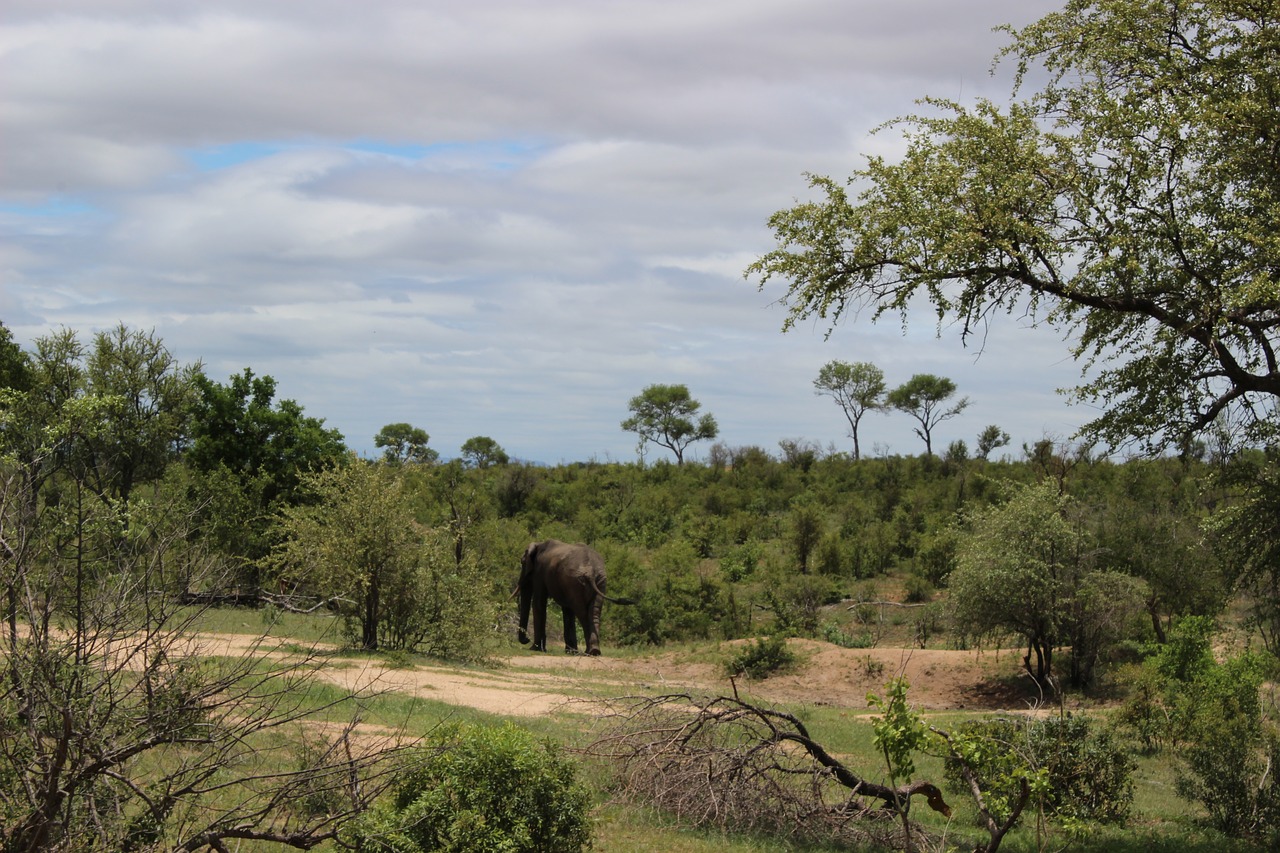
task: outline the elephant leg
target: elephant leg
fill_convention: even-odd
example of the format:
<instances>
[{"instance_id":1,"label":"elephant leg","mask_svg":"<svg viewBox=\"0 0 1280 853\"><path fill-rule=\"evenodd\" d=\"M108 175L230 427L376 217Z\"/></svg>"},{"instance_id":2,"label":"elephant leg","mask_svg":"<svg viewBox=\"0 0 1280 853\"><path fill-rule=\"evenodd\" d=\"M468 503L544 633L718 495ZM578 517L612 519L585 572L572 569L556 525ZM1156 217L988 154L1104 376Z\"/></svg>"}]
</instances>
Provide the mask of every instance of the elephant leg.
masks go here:
<instances>
[{"instance_id":1,"label":"elephant leg","mask_svg":"<svg viewBox=\"0 0 1280 853\"><path fill-rule=\"evenodd\" d=\"M587 655L600 655L599 634L604 598L600 595L596 595L591 602L590 606L584 615L583 625L586 642ZM603 589L603 580L600 585Z\"/></svg>"},{"instance_id":2,"label":"elephant leg","mask_svg":"<svg viewBox=\"0 0 1280 853\"><path fill-rule=\"evenodd\" d=\"M535 591L533 603L533 624L534 629L533 642L531 649L535 651L546 651L546 623L547 595L545 590Z\"/></svg>"},{"instance_id":3,"label":"elephant leg","mask_svg":"<svg viewBox=\"0 0 1280 853\"><path fill-rule=\"evenodd\" d=\"M572 607L563 607L563 614L564 638L566 653L578 653L578 648L577 629L576 624L577 620Z\"/></svg>"}]
</instances>

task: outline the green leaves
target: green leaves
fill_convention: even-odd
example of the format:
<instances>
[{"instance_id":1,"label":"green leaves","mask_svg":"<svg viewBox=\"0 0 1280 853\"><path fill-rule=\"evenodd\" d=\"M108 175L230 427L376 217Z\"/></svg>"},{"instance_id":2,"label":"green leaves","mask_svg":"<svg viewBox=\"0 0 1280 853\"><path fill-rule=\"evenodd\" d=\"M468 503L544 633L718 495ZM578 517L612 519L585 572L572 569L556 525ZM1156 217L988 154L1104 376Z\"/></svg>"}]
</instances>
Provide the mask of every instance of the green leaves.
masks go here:
<instances>
[{"instance_id":1,"label":"green leaves","mask_svg":"<svg viewBox=\"0 0 1280 853\"><path fill-rule=\"evenodd\" d=\"M694 441L714 439L718 434L718 426L712 414L703 414L695 423L694 418L702 405L692 398L686 386L653 384L646 387L641 394L631 399L628 406L633 415L620 424L623 430L637 433L641 446L651 442L670 449L676 456L677 464L683 464L685 449Z\"/></svg>"},{"instance_id":2,"label":"green leaves","mask_svg":"<svg viewBox=\"0 0 1280 853\"><path fill-rule=\"evenodd\" d=\"M1280 397L1280 279L1280 168L1274 119L1280 103L1280 23L1265 5L1216 0L1191 4L1072 0L1064 9L1016 33L1004 55L1017 62L1021 84L1041 65L1051 74L1042 91L1000 105L984 100L969 108L937 99L921 102L927 111L891 122L881 129L902 132L907 150L898 162L872 157L845 185L818 175L808 179L817 198L771 216L777 247L747 268L763 287L776 277L786 282L784 329L815 315L834 323L849 312L899 313L904 323L918 295L928 298L941 323L957 323L963 340L1000 313L1018 310L1074 336L1074 352L1091 374L1074 392L1103 411L1085 430L1094 438L1156 450L1205 429L1223 410L1242 414L1250 441L1274 437L1276 425L1264 400Z\"/></svg>"},{"instance_id":3,"label":"green leaves","mask_svg":"<svg viewBox=\"0 0 1280 853\"><path fill-rule=\"evenodd\" d=\"M916 771L912 754L923 749L929 738L929 732L920 714L907 703L909 684L905 678L894 678L886 686L888 695L884 698L874 694L868 694L867 699L869 706L878 710L881 715L873 719L873 742L884 754L892 785L912 779Z\"/></svg>"}]
</instances>

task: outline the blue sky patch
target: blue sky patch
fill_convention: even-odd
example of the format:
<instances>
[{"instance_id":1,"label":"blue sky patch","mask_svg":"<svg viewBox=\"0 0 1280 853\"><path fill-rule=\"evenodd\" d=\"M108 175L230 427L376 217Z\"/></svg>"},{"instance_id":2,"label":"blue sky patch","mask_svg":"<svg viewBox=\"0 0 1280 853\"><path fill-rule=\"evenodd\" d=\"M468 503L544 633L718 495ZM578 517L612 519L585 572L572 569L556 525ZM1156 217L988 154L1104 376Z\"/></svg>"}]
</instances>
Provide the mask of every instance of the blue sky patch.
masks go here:
<instances>
[{"instance_id":1,"label":"blue sky patch","mask_svg":"<svg viewBox=\"0 0 1280 853\"><path fill-rule=\"evenodd\" d=\"M380 155L412 161L428 161L433 158L470 156L487 161L488 166L495 169L514 169L547 148L544 143L522 140L490 140L475 142L404 143L364 139L346 141L330 140L310 142L238 142L188 149L184 154L200 171L211 172L272 156L283 151L313 148L336 149Z\"/></svg>"}]
</instances>

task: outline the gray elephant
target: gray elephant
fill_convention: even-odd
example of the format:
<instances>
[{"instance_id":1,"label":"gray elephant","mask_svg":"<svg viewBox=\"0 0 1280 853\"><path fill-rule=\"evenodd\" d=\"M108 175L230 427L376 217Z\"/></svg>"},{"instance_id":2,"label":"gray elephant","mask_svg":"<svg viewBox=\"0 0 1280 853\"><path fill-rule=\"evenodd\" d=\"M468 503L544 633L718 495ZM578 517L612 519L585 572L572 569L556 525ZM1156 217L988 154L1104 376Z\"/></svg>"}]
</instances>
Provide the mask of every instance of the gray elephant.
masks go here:
<instances>
[{"instance_id":1,"label":"gray elephant","mask_svg":"<svg viewBox=\"0 0 1280 853\"><path fill-rule=\"evenodd\" d=\"M599 634L602 606L605 600L621 604L634 604L631 599L605 596L606 579L603 559L599 553L586 545L549 540L531 543L522 556L520 576L514 591L519 594L519 642L530 643L526 632L531 605L533 612L533 651L546 651L546 614L548 597L556 601L563 612L565 652L578 652L577 623L581 624L585 637L587 655L600 655Z\"/></svg>"}]
</instances>

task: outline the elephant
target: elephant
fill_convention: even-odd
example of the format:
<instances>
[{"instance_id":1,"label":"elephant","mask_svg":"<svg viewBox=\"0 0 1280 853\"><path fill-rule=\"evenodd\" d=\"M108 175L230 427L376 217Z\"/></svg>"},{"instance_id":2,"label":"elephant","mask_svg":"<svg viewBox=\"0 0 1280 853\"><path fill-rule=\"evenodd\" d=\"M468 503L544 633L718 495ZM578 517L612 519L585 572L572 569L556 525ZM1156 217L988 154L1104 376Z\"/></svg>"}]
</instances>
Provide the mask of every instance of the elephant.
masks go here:
<instances>
[{"instance_id":1,"label":"elephant","mask_svg":"<svg viewBox=\"0 0 1280 853\"><path fill-rule=\"evenodd\" d=\"M523 554L519 578L512 594L519 593L519 624L518 639L523 645L531 642L526 632L531 605L533 612L533 640L531 650L546 651L546 614L548 597L555 600L562 610L566 653L578 653L577 623L583 627L587 655L600 655L599 634L602 606L605 600L620 604L635 604L633 600L625 598L611 598L605 595L606 578L603 559L597 551L583 544L570 544L552 539L530 544Z\"/></svg>"}]
</instances>

